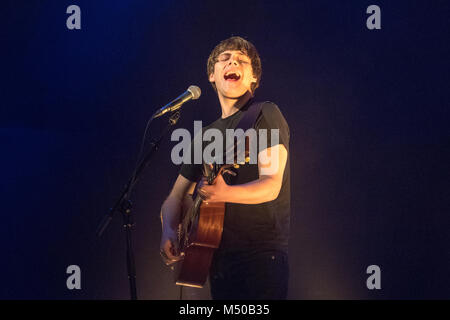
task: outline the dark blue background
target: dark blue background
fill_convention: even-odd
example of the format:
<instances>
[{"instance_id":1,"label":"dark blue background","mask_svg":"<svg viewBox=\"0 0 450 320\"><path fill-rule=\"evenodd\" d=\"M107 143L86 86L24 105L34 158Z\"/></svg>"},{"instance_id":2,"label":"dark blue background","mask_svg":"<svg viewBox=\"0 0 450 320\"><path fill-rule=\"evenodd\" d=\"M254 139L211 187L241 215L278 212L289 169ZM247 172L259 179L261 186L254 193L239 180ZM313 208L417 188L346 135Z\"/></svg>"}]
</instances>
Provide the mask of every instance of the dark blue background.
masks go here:
<instances>
[{"instance_id":1,"label":"dark blue background","mask_svg":"<svg viewBox=\"0 0 450 320\"><path fill-rule=\"evenodd\" d=\"M193 130L193 120L203 120L205 124L221 115L218 101L206 78L206 59L219 40L238 34L254 43L262 57L263 73L261 86L256 92L257 99L275 101L283 112L291 128L292 214L290 299L343 299L450 298L449 202L448 167L449 159L449 28L450 4L446 1L128 1L48 1L2 1L0 12L1 58L0 114L1 150L1 276L0 299L128 299L125 257L125 239L118 215L100 240L95 235L96 226L118 195L132 170L146 122L151 113L195 83L202 88L202 98L185 106L179 126ZM179 170L170 160L171 142L167 139L135 191L135 247L139 297L147 299L176 299L178 292L171 280L171 272L162 265L158 253L160 233L159 209ZM66 287L66 268L73 263L82 269L82 290L69 291ZM380 265L382 290L370 291L366 288L366 267L372 264ZM382 30L366 29L366 8L373 3L381 7ZM66 29L66 8L73 3L81 7L81 30ZM207 297L207 289L189 293L188 298ZM158 132L163 120L154 124L152 132Z\"/></svg>"}]
</instances>

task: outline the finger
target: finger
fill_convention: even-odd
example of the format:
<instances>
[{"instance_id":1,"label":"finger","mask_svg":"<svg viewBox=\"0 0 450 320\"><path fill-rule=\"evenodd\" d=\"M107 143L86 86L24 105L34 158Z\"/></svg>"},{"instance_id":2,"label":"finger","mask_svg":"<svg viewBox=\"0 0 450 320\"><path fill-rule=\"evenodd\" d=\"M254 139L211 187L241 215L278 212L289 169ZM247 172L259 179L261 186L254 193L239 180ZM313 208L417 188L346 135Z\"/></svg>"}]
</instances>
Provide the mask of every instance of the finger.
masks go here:
<instances>
[{"instance_id":1,"label":"finger","mask_svg":"<svg viewBox=\"0 0 450 320\"><path fill-rule=\"evenodd\" d=\"M173 242L171 240L167 240L164 245L163 250L164 253L168 259L170 261L174 262L179 260L179 257L174 248Z\"/></svg>"},{"instance_id":2,"label":"finger","mask_svg":"<svg viewBox=\"0 0 450 320\"><path fill-rule=\"evenodd\" d=\"M171 239L170 239L168 243L168 250L171 255L171 258L177 258L179 254L178 255L178 250L177 245L175 245L176 242Z\"/></svg>"},{"instance_id":3,"label":"finger","mask_svg":"<svg viewBox=\"0 0 450 320\"><path fill-rule=\"evenodd\" d=\"M163 261L166 265L170 265L171 263L170 259L169 258L163 249L160 250L160 255Z\"/></svg>"},{"instance_id":4,"label":"finger","mask_svg":"<svg viewBox=\"0 0 450 320\"><path fill-rule=\"evenodd\" d=\"M205 189L209 188L206 186L201 189L200 189L198 193L199 193L200 197L204 200L208 200L210 198L210 194Z\"/></svg>"},{"instance_id":5,"label":"finger","mask_svg":"<svg viewBox=\"0 0 450 320\"><path fill-rule=\"evenodd\" d=\"M171 247L172 255L176 257L179 257L180 253L179 250L179 245L178 241L173 241L175 240L171 239Z\"/></svg>"},{"instance_id":6,"label":"finger","mask_svg":"<svg viewBox=\"0 0 450 320\"><path fill-rule=\"evenodd\" d=\"M179 257L168 257L166 253L163 251L161 251L161 255L163 259L163 262L168 266L177 262L182 259Z\"/></svg>"},{"instance_id":7,"label":"finger","mask_svg":"<svg viewBox=\"0 0 450 320\"><path fill-rule=\"evenodd\" d=\"M229 174L233 176L236 176L237 175L236 172L233 171L229 169L224 169L222 174Z\"/></svg>"},{"instance_id":8,"label":"finger","mask_svg":"<svg viewBox=\"0 0 450 320\"><path fill-rule=\"evenodd\" d=\"M175 258L172 254L170 248L166 246L161 250L161 254L164 259L166 264L167 264L172 260Z\"/></svg>"},{"instance_id":9,"label":"finger","mask_svg":"<svg viewBox=\"0 0 450 320\"><path fill-rule=\"evenodd\" d=\"M200 189L204 186L208 185L208 181L207 178L203 177L202 178L198 183L198 188L196 189Z\"/></svg>"},{"instance_id":10,"label":"finger","mask_svg":"<svg viewBox=\"0 0 450 320\"><path fill-rule=\"evenodd\" d=\"M200 191L198 193L201 199L203 200L207 200L208 198L208 194L204 192Z\"/></svg>"}]
</instances>

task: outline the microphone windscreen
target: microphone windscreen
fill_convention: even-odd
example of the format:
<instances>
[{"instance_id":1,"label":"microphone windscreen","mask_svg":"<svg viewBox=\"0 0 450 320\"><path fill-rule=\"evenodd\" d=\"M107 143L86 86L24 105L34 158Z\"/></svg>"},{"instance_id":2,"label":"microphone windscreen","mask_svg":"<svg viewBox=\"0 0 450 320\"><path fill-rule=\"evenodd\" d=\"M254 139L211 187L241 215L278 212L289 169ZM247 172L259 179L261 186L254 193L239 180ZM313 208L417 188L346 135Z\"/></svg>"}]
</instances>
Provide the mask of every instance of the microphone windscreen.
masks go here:
<instances>
[{"instance_id":1,"label":"microphone windscreen","mask_svg":"<svg viewBox=\"0 0 450 320\"><path fill-rule=\"evenodd\" d=\"M192 85L186 90L189 91L191 94L192 92L193 98L191 99L195 100L199 98L201 94L201 90L198 86Z\"/></svg>"}]
</instances>

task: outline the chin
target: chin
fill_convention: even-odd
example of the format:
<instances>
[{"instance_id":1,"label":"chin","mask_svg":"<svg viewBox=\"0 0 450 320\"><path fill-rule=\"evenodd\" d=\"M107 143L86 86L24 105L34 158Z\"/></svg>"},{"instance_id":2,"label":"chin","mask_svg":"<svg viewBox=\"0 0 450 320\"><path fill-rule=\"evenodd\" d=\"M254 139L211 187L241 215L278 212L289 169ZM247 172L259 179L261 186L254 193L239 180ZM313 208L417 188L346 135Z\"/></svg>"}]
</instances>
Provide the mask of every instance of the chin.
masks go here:
<instances>
[{"instance_id":1,"label":"chin","mask_svg":"<svg viewBox=\"0 0 450 320\"><path fill-rule=\"evenodd\" d=\"M222 96L227 97L225 98L235 99L239 98L245 95L249 91L245 89L237 89L235 90L224 90L221 92Z\"/></svg>"}]
</instances>

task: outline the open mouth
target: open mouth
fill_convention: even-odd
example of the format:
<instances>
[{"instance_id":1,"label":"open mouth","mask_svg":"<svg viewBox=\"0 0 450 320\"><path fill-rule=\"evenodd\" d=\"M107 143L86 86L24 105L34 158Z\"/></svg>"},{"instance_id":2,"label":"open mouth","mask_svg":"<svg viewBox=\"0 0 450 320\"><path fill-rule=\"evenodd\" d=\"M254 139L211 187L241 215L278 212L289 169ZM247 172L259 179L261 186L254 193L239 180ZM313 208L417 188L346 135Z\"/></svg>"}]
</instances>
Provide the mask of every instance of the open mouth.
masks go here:
<instances>
[{"instance_id":1,"label":"open mouth","mask_svg":"<svg viewBox=\"0 0 450 320\"><path fill-rule=\"evenodd\" d=\"M225 74L224 77L225 80L236 81L237 81L242 77L237 73L233 72L229 72Z\"/></svg>"}]
</instances>

